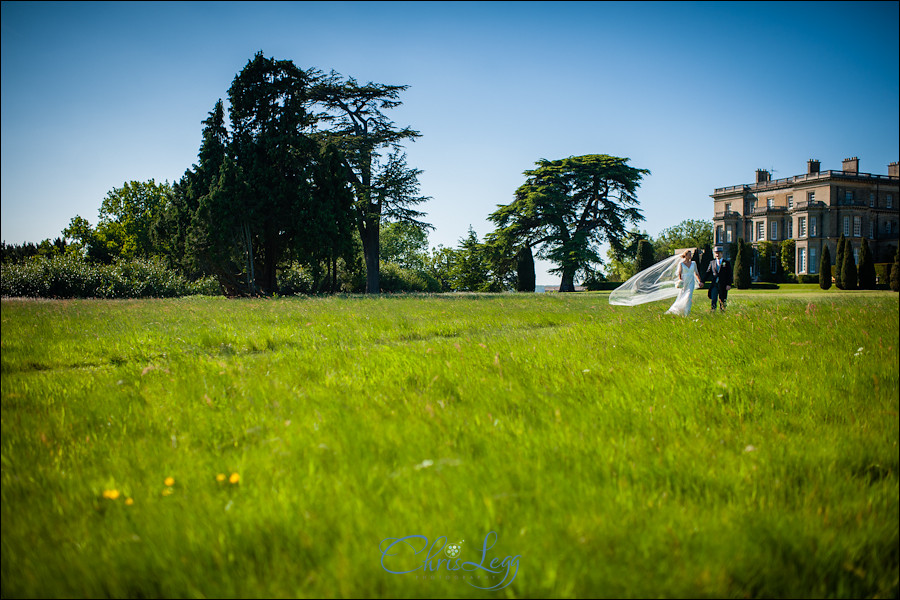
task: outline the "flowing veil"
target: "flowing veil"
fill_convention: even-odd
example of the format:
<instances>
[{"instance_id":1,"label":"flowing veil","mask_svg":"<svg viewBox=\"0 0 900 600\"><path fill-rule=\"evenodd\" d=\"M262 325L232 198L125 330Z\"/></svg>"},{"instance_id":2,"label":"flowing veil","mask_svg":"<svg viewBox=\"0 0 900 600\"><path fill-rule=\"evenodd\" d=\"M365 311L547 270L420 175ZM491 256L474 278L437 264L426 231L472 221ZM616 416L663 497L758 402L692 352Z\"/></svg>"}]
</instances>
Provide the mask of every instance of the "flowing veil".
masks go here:
<instances>
[{"instance_id":1,"label":"flowing veil","mask_svg":"<svg viewBox=\"0 0 900 600\"><path fill-rule=\"evenodd\" d=\"M633 306L664 299L676 297L680 293L678 274L678 263L683 260L681 256L677 255L663 260L638 273L610 293L609 304L614 305Z\"/></svg>"}]
</instances>

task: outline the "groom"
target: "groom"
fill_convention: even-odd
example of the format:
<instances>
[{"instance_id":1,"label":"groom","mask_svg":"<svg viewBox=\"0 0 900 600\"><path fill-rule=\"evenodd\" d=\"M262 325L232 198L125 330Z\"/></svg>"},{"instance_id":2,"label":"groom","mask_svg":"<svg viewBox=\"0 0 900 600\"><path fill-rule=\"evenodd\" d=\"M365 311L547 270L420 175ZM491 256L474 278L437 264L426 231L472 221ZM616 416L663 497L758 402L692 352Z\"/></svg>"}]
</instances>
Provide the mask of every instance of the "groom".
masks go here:
<instances>
[{"instance_id":1,"label":"groom","mask_svg":"<svg viewBox=\"0 0 900 600\"><path fill-rule=\"evenodd\" d=\"M708 296L711 300L711 310L715 312L717 305L717 300L721 310L725 311L728 291L732 288L733 279L732 268L729 262L723 258L722 247L718 246L715 249L715 258L710 263L707 270L706 279L710 281L710 285L708 291Z\"/></svg>"}]
</instances>

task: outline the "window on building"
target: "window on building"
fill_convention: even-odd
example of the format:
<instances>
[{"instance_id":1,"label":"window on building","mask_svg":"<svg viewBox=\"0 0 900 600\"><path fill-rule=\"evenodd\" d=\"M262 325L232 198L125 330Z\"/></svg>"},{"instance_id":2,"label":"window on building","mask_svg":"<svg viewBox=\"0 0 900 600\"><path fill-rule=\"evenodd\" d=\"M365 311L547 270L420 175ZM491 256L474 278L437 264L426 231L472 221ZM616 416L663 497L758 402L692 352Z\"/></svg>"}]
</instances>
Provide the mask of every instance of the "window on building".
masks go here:
<instances>
[{"instance_id":1,"label":"window on building","mask_svg":"<svg viewBox=\"0 0 900 600\"><path fill-rule=\"evenodd\" d=\"M806 273L806 248L797 248L798 264L798 273Z\"/></svg>"},{"instance_id":2,"label":"window on building","mask_svg":"<svg viewBox=\"0 0 900 600\"><path fill-rule=\"evenodd\" d=\"M777 262L778 256L777 258L776 253L773 252L770 256L770 273L776 273L777 269Z\"/></svg>"},{"instance_id":3,"label":"window on building","mask_svg":"<svg viewBox=\"0 0 900 600\"><path fill-rule=\"evenodd\" d=\"M854 261L858 266L859 262L859 248L853 248Z\"/></svg>"},{"instance_id":4,"label":"window on building","mask_svg":"<svg viewBox=\"0 0 900 600\"><path fill-rule=\"evenodd\" d=\"M717 226L716 231L716 242L717 244L722 243L723 239L722 236L722 232L723 230L721 226Z\"/></svg>"},{"instance_id":5,"label":"window on building","mask_svg":"<svg viewBox=\"0 0 900 600\"><path fill-rule=\"evenodd\" d=\"M793 209L794 207L793 195L789 195L787 198L788 203L788 207L789 209Z\"/></svg>"},{"instance_id":6,"label":"window on building","mask_svg":"<svg viewBox=\"0 0 900 600\"><path fill-rule=\"evenodd\" d=\"M771 198L767 198L767 208L773 208L774 206L774 198L770 197Z\"/></svg>"},{"instance_id":7,"label":"window on building","mask_svg":"<svg viewBox=\"0 0 900 600\"><path fill-rule=\"evenodd\" d=\"M732 243L733 241L733 230L732 226L727 226L726 229L726 242L728 243Z\"/></svg>"},{"instance_id":8,"label":"window on building","mask_svg":"<svg viewBox=\"0 0 900 600\"><path fill-rule=\"evenodd\" d=\"M770 223L770 239L773 240L777 240L777 228L778 222L774 221Z\"/></svg>"},{"instance_id":9,"label":"window on building","mask_svg":"<svg viewBox=\"0 0 900 600\"><path fill-rule=\"evenodd\" d=\"M853 190L846 190L845 193L845 202L847 203L851 203L853 202L854 194Z\"/></svg>"},{"instance_id":10,"label":"window on building","mask_svg":"<svg viewBox=\"0 0 900 600\"><path fill-rule=\"evenodd\" d=\"M887 194L886 197L886 208L893 208L893 198L892 194Z\"/></svg>"},{"instance_id":11,"label":"window on building","mask_svg":"<svg viewBox=\"0 0 900 600\"><path fill-rule=\"evenodd\" d=\"M853 216L853 237L861 237L861 228L862 224L861 221L861 217L857 216Z\"/></svg>"},{"instance_id":12,"label":"window on building","mask_svg":"<svg viewBox=\"0 0 900 600\"><path fill-rule=\"evenodd\" d=\"M814 275L817 271L817 250L814 246L809 249L809 273Z\"/></svg>"},{"instance_id":13,"label":"window on building","mask_svg":"<svg viewBox=\"0 0 900 600\"><path fill-rule=\"evenodd\" d=\"M793 219L789 219L787 222L787 228L786 237L788 238L792 238L793 236Z\"/></svg>"},{"instance_id":14,"label":"window on building","mask_svg":"<svg viewBox=\"0 0 900 600\"><path fill-rule=\"evenodd\" d=\"M845 237L849 237L850 235L850 218L846 215L843 220L843 233Z\"/></svg>"},{"instance_id":15,"label":"window on building","mask_svg":"<svg viewBox=\"0 0 900 600\"><path fill-rule=\"evenodd\" d=\"M817 217L811 215L809 225L810 232L810 237L817 237Z\"/></svg>"},{"instance_id":16,"label":"window on building","mask_svg":"<svg viewBox=\"0 0 900 600\"><path fill-rule=\"evenodd\" d=\"M892 232L892 223L891 221L887 221L885 224L885 230L887 234L891 234Z\"/></svg>"},{"instance_id":17,"label":"window on building","mask_svg":"<svg viewBox=\"0 0 900 600\"><path fill-rule=\"evenodd\" d=\"M731 211L732 204L730 203L726 203L724 209L726 213Z\"/></svg>"},{"instance_id":18,"label":"window on building","mask_svg":"<svg viewBox=\"0 0 900 600\"><path fill-rule=\"evenodd\" d=\"M765 222L757 222L756 240L765 240Z\"/></svg>"},{"instance_id":19,"label":"window on building","mask_svg":"<svg viewBox=\"0 0 900 600\"><path fill-rule=\"evenodd\" d=\"M804 238L807 234L806 225L806 217L800 217L798 220L798 233L800 238Z\"/></svg>"},{"instance_id":20,"label":"window on building","mask_svg":"<svg viewBox=\"0 0 900 600\"><path fill-rule=\"evenodd\" d=\"M816 192L812 191L807 193L807 203L811 203L815 202L815 193Z\"/></svg>"},{"instance_id":21,"label":"window on building","mask_svg":"<svg viewBox=\"0 0 900 600\"><path fill-rule=\"evenodd\" d=\"M871 240L875 238L875 219L870 219L869 222L869 232L868 236Z\"/></svg>"},{"instance_id":22,"label":"window on building","mask_svg":"<svg viewBox=\"0 0 900 600\"><path fill-rule=\"evenodd\" d=\"M870 192L869 197L869 206L874 208L875 204L875 194L872 192Z\"/></svg>"}]
</instances>

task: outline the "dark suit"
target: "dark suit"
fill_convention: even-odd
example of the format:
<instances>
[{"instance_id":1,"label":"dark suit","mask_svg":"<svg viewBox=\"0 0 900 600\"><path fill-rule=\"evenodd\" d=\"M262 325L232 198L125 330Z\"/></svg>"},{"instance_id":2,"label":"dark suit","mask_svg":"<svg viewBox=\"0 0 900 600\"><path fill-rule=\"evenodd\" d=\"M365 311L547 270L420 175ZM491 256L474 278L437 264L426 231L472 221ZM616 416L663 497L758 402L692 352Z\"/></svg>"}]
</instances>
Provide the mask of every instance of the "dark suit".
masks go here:
<instances>
[{"instance_id":1,"label":"dark suit","mask_svg":"<svg viewBox=\"0 0 900 600\"><path fill-rule=\"evenodd\" d=\"M733 277L732 268L729 262L723 258L720 267L714 258L709 265L706 279L711 282L708 291L708 296L711 300L711 308L715 311L717 304L717 300L721 302L723 311L727 302L728 286L733 285Z\"/></svg>"}]
</instances>

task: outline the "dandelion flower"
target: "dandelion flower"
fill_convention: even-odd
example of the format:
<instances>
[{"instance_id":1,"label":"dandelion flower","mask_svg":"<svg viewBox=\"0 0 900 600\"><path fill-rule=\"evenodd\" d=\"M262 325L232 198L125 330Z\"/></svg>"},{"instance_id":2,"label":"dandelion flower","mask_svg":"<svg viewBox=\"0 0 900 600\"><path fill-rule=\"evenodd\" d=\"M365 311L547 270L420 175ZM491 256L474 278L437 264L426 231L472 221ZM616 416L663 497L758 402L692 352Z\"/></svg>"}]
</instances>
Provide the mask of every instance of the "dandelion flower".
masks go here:
<instances>
[{"instance_id":1,"label":"dandelion flower","mask_svg":"<svg viewBox=\"0 0 900 600\"><path fill-rule=\"evenodd\" d=\"M173 492L174 491L170 488L164 488L161 493L164 496L168 496L172 494Z\"/></svg>"},{"instance_id":2,"label":"dandelion flower","mask_svg":"<svg viewBox=\"0 0 900 600\"><path fill-rule=\"evenodd\" d=\"M164 480L164 484L169 487L173 486L175 481L173 477L168 477Z\"/></svg>"},{"instance_id":3,"label":"dandelion flower","mask_svg":"<svg viewBox=\"0 0 900 600\"><path fill-rule=\"evenodd\" d=\"M230 484L235 484L239 482L240 478L240 477L238 473L232 473L229 479Z\"/></svg>"},{"instance_id":4,"label":"dandelion flower","mask_svg":"<svg viewBox=\"0 0 900 600\"><path fill-rule=\"evenodd\" d=\"M114 489L112 490L104 490L102 494L103 497L108 499L115 500L120 496L120 492Z\"/></svg>"},{"instance_id":5,"label":"dandelion flower","mask_svg":"<svg viewBox=\"0 0 900 600\"><path fill-rule=\"evenodd\" d=\"M132 498L128 498L125 500L125 504L129 506L133 505L134 504L134 500Z\"/></svg>"},{"instance_id":6,"label":"dandelion flower","mask_svg":"<svg viewBox=\"0 0 900 600\"><path fill-rule=\"evenodd\" d=\"M221 482L225 481L226 477L226 475L222 473L220 473L216 475L216 480L217 482Z\"/></svg>"}]
</instances>

